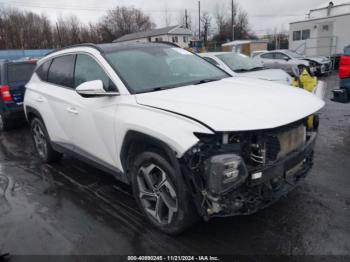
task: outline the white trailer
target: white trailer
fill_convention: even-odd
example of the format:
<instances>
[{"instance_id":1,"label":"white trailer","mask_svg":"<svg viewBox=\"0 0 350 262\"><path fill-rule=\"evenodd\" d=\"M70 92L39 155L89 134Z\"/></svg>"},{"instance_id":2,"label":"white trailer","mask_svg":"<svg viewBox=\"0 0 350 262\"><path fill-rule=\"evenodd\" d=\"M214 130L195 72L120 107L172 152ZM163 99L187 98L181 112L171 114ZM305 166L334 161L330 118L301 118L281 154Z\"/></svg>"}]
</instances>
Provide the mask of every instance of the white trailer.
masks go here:
<instances>
[{"instance_id":1,"label":"white trailer","mask_svg":"<svg viewBox=\"0 0 350 262\"><path fill-rule=\"evenodd\" d=\"M350 44L350 35L349 31L350 23L350 3L348 4L335 5L331 2L327 7L310 10L308 15L308 19L290 23L289 38L289 49L297 51L298 53L302 53L308 56L331 56L343 53L344 47L349 46Z\"/></svg>"}]
</instances>

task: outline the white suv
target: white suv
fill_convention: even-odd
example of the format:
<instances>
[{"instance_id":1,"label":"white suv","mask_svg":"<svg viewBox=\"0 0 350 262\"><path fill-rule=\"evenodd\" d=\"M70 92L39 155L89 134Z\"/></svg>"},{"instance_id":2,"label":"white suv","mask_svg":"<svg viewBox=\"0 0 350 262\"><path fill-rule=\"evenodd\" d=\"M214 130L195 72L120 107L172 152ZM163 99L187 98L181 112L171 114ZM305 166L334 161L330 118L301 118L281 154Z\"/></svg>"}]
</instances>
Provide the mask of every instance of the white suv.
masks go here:
<instances>
[{"instance_id":1,"label":"white suv","mask_svg":"<svg viewBox=\"0 0 350 262\"><path fill-rule=\"evenodd\" d=\"M131 185L138 204L149 221L162 231L172 234L181 232L200 217L206 220L213 217L249 214L267 206L289 191L310 170L317 129L316 124L311 127L307 118L323 107L324 102L304 90L262 80L236 77L231 78L223 71L198 56L169 44L160 43L148 44L122 44L115 43L99 45L88 44L70 47L51 53L38 62L36 70L26 88L24 104L27 119L30 123L33 139L37 153L43 162L51 162L59 159L62 153L70 153L113 174L116 178Z\"/></svg>"}]
</instances>

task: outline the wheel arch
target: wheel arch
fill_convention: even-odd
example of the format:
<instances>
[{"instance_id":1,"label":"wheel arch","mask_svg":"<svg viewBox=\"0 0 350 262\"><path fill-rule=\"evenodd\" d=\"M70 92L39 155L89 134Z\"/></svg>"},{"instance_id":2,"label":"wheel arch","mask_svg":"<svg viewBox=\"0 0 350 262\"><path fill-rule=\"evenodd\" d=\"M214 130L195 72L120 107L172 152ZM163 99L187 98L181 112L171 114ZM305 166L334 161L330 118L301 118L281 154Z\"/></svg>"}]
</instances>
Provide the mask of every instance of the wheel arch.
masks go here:
<instances>
[{"instance_id":1,"label":"wheel arch","mask_svg":"<svg viewBox=\"0 0 350 262\"><path fill-rule=\"evenodd\" d=\"M180 173L180 167L176 156L176 152L166 143L150 135L144 133L138 132L140 131L129 130L126 134L123 141L120 152L120 160L124 171L127 176L127 179L130 180L129 171L130 173L130 167L131 163L136 156L147 149L152 150L156 150L161 153L164 158L169 161L170 164Z\"/></svg>"},{"instance_id":2,"label":"wheel arch","mask_svg":"<svg viewBox=\"0 0 350 262\"><path fill-rule=\"evenodd\" d=\"M42 122L43 120L43 119L39 111L34 108L30 106L26 106L25 109L25 115L28 122L29 124L34 117L38 117Z\"/></svg>"}]
</instances>

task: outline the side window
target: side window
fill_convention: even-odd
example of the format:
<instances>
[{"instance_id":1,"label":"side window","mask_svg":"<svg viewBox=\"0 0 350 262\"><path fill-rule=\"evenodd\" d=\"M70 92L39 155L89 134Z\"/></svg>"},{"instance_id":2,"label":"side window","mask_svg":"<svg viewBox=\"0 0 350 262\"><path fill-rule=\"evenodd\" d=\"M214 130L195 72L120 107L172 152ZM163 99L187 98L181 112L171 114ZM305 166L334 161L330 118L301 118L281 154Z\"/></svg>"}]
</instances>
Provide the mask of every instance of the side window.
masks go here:
<instances>
[{"instance_id":1,"label":"side window","mask_svg":"<svg viewBox=\"0 0 350 262\"><path fill-rule=\"evenodd\" d=\"M306 30L302 30L302 40L305 40L310 38L310 30L308 29Z\"/></svg>"},{"instance_id":2,"label":"side window","mask_svg":"<svg viewBox=\"0 0 350 262\"><path fill-rule=\"evenodd\" d=\"M207 57L203 57L204 59L214 65L219 66L219 65L213 58Z\"/></svg>"},{"instance_id":3,"label":"side window","mask_svg":"<svg viewBox=\"0 0 350 262\"><path fill-rule=\"evenodd\" d=\"M267 54L263 54L262 53L261 58L270 59L274 59L274 53L265 53Z\"/></svg>"},{"instance_id":4,"label":"side window","mask_svg":"<svg viewBox=\"0 0 350 262\"><path fill-rule=\"evenodd\" d=\"M50 67L52 60L50 60L43 63L43 64L39 66L39 67L36 71L36 73L39 77L41 80L46 81L47 81L49 67Z\"/></svg>"},{"instance_id":5,"label":"side window","mask_svg":"<svg viewBox=\"0 0 350 262\"><path fill-rule=\"evenodd\" d=\"M279 53L275 53L275 59L281 60L285 60L288 59L288 56L284 55L286 54Z\"/></svg>"},{"instance_id":6,"label":"side window","mask_svg":"<svg viewBox=\"0 0 350 262\"><path fill-rule=\"evenodd\" d=\"M91 57L87 55L81 54L77 55L75 70L74 79L74 86L75 88L81 84L88 81L99 80L103 82L104 89L107 91L112 91L116 90L116 89L112 82L109 78L105 72L95 60Z\"/></svg>"},{"instance_id":7,"label":"side window","mask_svg":"<svg viewBox=\"0 0 350 262\"><path fill-rule=\"evenodd\" d=\"M293 31L293 41L297 41L301 40L301 31Z\"/></svg>"},{"instance_id":8,"label":"side window","mask_svg":"<svg viewBox=\"0 0 350 262\"><path fill-rule=\"evenodd\" d=\"M48 77L48 82L63 86L69 87L73 87L73 73L74 69L75 55L65 55L53 59L52 63L49 70Z\"/></svg>"}]
</instances>

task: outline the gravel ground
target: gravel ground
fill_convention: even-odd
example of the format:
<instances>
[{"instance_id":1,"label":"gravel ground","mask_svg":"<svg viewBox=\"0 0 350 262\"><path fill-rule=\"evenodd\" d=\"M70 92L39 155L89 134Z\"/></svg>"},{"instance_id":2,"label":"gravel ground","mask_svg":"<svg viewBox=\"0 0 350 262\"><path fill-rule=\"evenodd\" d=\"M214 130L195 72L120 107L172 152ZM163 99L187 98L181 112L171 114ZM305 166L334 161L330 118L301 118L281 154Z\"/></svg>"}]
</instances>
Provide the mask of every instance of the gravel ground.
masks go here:
<instances>
[{"instance_id":1,"label":"gravel ground","mask_svg":"<svg viewBox=\"0 0 350 262\"><path fill-rule=\"evenodd\" d=\"M63 255L82 254L86 255L167 254L207 254L218 255L222 254L249 255L350 255L350 104L340 104L329 101L330 90L338 86L337 74L323 79L328 83L327 104L321 113L321 125L315 153L315 165L308 177L293 191L286 197L268 208L253 215L228 218L213 219L207 223L201 222L179 237L171 237L154 230L144 219L131 195L130 188L116 181L110 176L75 159L65 158L58 164L50 165L41 165L35 155L27 126L7 133L0 133L0 251L18 255Z\"/></svg>"}]
</instances>

